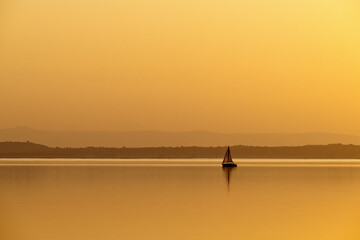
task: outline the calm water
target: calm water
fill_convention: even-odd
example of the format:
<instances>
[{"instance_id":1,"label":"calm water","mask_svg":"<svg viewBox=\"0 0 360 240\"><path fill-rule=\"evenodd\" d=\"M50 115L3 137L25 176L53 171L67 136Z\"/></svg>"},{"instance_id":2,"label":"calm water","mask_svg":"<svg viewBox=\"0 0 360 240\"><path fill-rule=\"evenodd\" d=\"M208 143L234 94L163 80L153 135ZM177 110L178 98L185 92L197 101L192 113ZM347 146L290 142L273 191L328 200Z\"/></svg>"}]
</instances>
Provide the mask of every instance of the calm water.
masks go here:
<instances>
[{"instance_id":1,"label":"calm water","mask_svg":"<svg viewBox=\"0 0 360 240\"><path fill-rule=\"evenodd\" d=\"M356 240L360 239L360 161L336 160L236 160L238 167L229 172L221 168L220 161L210 160L0 160L0 240L103 240L152 239L156 240L187 239L235 239L258 240L273 239Z\"/></svg>"}]
</instances>

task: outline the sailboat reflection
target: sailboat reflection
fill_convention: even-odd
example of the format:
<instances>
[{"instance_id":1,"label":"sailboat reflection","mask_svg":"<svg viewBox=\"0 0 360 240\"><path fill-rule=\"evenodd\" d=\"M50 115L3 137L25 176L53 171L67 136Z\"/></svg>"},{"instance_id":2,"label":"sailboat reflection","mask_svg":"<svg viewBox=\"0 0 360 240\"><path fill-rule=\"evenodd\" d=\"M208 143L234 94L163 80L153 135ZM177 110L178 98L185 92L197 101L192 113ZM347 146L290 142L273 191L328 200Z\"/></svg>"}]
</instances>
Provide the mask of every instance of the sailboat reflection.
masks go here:
<instances>
[{"instance_id":1,"label":"sailboat reflection","mask_svg":"<svg viewBox=\"0 0 360 240\"><path fill-rule=\"evenodd\" d=\"M230 187L231 173L233 170L234 172L236 168L228 167L224 168L222 168L223 170L223 172L226 177L228 187L228 191L230 191Z\"/></svg>"}]
</instances>

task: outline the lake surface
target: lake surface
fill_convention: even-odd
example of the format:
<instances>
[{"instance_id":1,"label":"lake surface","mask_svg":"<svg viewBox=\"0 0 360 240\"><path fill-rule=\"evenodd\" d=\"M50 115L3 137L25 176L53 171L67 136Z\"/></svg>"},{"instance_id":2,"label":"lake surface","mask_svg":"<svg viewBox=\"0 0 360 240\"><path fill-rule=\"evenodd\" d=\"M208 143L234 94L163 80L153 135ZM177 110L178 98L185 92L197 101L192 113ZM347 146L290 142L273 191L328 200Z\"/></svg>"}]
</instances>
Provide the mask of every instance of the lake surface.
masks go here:
<instances>
[{"instance_id":1,"label":"lake surface","mask_svg":"<svg viewBox=\"0 0 360 240\"><path fill-rule=\"evenodd\" d=\"M222 169L220 160L67 160L57 159L29 160L25 159L11 160L2 159L0 163L0 240L120 240L135 239L144 240L201 239L292 240L303 239L326 240L360 240L360 161L356 160L235 160L239 167L231 170Z\"/></svg>"}]
</instances>

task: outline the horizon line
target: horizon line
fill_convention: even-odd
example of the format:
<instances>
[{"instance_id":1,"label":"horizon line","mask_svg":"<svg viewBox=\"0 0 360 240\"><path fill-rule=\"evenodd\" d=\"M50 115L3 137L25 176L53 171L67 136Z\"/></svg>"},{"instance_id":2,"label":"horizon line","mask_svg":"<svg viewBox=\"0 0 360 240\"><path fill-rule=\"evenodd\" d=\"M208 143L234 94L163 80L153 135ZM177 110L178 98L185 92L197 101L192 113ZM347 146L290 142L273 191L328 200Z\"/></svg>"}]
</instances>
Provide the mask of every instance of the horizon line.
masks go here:
<instances>
[{"instance_id":1,"label":"horizon line","mask_svg":"<svg viewBox=\"0 0 360 240\"><path fill-rule=\"evenodd\" d=\"M125 146L119 147L99 146L95 146L73 147L61 147L57 146L53 147L45 144L33 142L31 141L0 141L0 144L8 143L15 144L27 144L38 145L43 146L48 148L75 149L96 148L117 149L127 148L130 149L154 148L214 148L241 147L268 148L295 148L302 147L323 146L335 146L333 145L342 146L356 146L360 147L360 144L349 144L337 143L319 144L315 144L293 145L286 145L272 146L250 145L239 144L235 145L229 145L207 146L195 146L197 145L189 146L191 145L185 146L161 146L139 147L129 147Z\"/></svg>"}]
</instances>

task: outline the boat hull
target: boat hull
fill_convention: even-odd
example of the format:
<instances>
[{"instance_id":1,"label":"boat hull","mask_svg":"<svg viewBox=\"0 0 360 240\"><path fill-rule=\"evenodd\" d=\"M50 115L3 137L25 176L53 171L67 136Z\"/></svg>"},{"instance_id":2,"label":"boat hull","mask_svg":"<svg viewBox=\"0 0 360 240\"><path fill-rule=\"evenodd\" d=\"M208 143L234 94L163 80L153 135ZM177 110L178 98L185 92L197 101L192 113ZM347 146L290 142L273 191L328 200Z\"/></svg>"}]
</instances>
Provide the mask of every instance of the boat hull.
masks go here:
<instances>
[{"instance_id":1,"label":"boat hull","mask_svg":"<svg viewBox=\"0 0 360 240\"><path fill-rule=\"evenodd\" d=\"M233 163L224 163L223 162L222 167L237 167L237 164Z\"/></svg>"}]
</instances>

